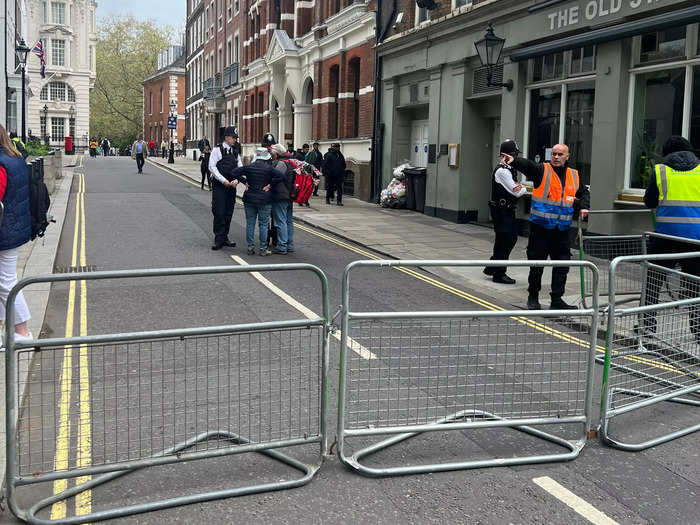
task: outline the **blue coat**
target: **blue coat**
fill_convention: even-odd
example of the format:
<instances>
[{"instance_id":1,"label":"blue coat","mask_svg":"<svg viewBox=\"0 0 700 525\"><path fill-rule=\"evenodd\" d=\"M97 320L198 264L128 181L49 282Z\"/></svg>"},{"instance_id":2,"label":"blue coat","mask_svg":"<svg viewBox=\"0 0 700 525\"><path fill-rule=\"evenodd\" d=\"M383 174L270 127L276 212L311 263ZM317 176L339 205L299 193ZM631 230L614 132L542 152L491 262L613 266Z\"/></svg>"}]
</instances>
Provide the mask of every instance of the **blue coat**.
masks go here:
<instances>
[{"instance_id":1,"label":"blue coat","mask_svg":"<svg viewBox=\"0 0 700 525\"><path fill-rule=\"evenodd\" d=\"M0 147L0 165L7 171L7 184L4 197L2 201L4 206L4 214L0 228L0 251L16 248L30 241L31 232L31 223L29 193L29 179L28 166L22 157L17 158L8 156Z\"/></svg>"}]
</instances>

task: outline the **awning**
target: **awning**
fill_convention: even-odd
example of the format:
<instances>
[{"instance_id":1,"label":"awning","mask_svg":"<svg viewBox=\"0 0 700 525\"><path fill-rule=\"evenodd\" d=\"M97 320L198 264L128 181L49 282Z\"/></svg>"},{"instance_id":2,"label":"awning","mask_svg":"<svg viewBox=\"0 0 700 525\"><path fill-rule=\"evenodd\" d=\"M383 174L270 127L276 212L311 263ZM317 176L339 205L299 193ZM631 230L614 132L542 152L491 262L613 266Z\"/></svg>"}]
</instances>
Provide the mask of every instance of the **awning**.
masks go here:
<instances>
[{"instance_id":1,"label":"awning","mask_svg":"<svg viewBox=\"0 0 700 525\"><path fill-rule=\"evenodd\" d=\"M513 51L509 56L512 61L519 61L531 58L581 47L588 45L617 40L681 25L686 25L700 21L700 5L695 6L642 19L586 32L565 38L530 46Z\"/></svg>"}]
</instances>

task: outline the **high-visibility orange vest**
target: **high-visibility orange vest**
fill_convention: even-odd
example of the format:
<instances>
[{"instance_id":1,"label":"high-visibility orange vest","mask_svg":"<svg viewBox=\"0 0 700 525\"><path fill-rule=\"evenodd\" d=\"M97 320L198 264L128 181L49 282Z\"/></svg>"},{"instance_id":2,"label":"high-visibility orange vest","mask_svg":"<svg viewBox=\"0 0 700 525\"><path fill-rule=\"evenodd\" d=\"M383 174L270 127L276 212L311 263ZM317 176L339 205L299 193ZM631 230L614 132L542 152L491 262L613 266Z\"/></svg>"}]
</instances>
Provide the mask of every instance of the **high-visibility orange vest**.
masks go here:
<instances>
[{"instance_id":1,"label":"high-visibility orange vest","mask_svg":"<svg viewBox=\"0 0 700 525\"><path fill-rule=\"evenodd\" d=\"M542 180L539 186L533 190L530 217L530 221L548 229L556 229L565 230L570 227L573 219L575 196L579 188L579 177L577 171L567 167L565 184L563 188L560 180L554 171L550 163L544 163L544 172Z\"/></svg>"}]
</instances>

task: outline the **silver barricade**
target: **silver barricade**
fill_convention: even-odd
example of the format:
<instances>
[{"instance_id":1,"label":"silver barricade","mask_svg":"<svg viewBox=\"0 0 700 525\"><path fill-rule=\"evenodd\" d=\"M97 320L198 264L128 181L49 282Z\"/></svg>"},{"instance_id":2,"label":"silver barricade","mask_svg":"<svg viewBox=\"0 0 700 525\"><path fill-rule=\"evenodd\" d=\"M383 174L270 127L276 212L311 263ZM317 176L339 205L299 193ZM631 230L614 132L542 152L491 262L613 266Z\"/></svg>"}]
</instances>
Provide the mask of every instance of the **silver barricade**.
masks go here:
<instances>
[{"instance_id":1,"label":"silver barricade","mask_svg":"<svg viewBox=\"0 0 700 525\"><path fill-rule=\"evenodd\" d=\"M601 296L607 296L609 287L608 282L608 270L611 262L615 257L622 256L640 255L646 253L643 231L654 227L654 216L652 210L646 209L635 209L631 210L589 210L589 221L598 217L613 216L633 216L639 221L636 227L641 233L631 234L625 232L608 235L592 235L584 227L585 222L578 221L578 243L579 259L593 262L598 268L600 272L599 292ZM625 302L639 300L640 284L644 279L643 270L640 265L625 267L627 273L618 275L617 291L616 300ZM583 305L587 307L592 299L592 290L587 288L583 279L581 279L581 296ZM605 309L608 305L602 305Z\"/></svg>"},{"instance_id":2,"label":"silver barricade","mask_svg":"<svg viewBox=\"0 0 700 525\"><path fill-rule=\"evenodd\" d=\"M642 450L700 430L700 424L693 424L690 420L673 423L679 429L650 437L650 430L657 430L657 426L647 424L649 418L634 412L667 401L682 405L700 406L700 291L700 278L672 268L678 261L693 260L700 265L700 252L621 257L612 261L609 272L610 283L609 300L611 306L608 316L603 381L600 434L603 441L612 446L631 451ZM647 268L639 306L619 305L615 296L618 270L625 265L637 265L641 263ZM611 421L626 414L631 414L624 422L624 437L612 436ZM669 427L668 414L664 414L664 426ZM644 435L634 438L635 433Z\"/></svg>"},{"instance_id":3,"label":"silver barricade","mask_svg":"<svg viewBox=\"0 0 700 525\"><path fill-rule=\"evenodd\" d=\"M330 317L327 278L318 267L308 264L281 264L116 271L50 275L24 279L11 290L7 303L7 318L14 318L14 300L20 290L32 284L123 279L212 275L258 272L307 271L319 277L323 313L320 317L219 326L16 341L12 322L6 326L7 444L6 488L9 507L18 518L33 523L80 523L103 520L203 501L297 487L312 481L326 451L326 387ZM248 452L260 453L301 473L301 477L214 491L100 511L51 521L38 517L39 512L104 483L143 468ZM54 494L22 509L17 493L22 486L54 481ZM304 452L304 463L278 449L317 444L318 453ZM70 406L77 406L77 450L72 450L70 411ZM79 402L71 400L62 384L79 383ZM19 369L30 371L23 393L19 391ZM77 478L75 486L67 489L70 479Z\"/></svg>"},{"instance_id":4,"label":"silver barricade","mask_svg":"<svg viewBox=\"0 0 700 525\"><path fill-rule=\"evenodd\" d=\"M339 457L347 466L364 475L379 476L570 460L577 457L592 426L592 391L596 328L598 316L597 295L593 295L594 305L588 309L559 311L505 310L491 303L476 300L482 309L451 311L390 311L368 312L351 310L350 275L361 269L375 270L388 267L401 267L403 272L417 273L409 267L556 266L582 267L591 272L593 287L597 286L597 269L589 262L563 261L452 261L381 260L353 262L345 268L342 292L341 363L339 383L338 445ZM513 448L502 454L492 452L489 459L467 459L454 462L378 467L361 464L362 459L414 436L432 432L512 428L566 449L548 454L524 454ZM573 440L531 426L550 425L568 427ZM394 435L377 443L372 438L381 435ZM361 441L359 450L355 450L355 441Z\"/></svg>"}]
</instances>

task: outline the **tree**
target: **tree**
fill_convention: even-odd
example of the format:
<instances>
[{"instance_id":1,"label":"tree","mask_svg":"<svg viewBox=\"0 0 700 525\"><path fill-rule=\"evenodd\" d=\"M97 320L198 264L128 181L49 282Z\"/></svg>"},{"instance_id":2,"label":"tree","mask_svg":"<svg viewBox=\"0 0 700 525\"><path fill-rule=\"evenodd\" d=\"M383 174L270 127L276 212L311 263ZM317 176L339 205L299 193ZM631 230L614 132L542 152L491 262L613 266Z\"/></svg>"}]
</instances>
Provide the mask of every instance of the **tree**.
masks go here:
<instances>
[{"instance_id":1,"label":"tree","mask_svg":"<svg viewBox=\"0 0 700 525\"><path fill-rule=\"evenodd\" d=\"M175 31L172 26L158 27L152 20L140 21L131 15L125 16L111 15L100 20L98 27L98 40L96 50L96 81L90 96L90 135L96 137L108 137L115 147L121 147L132 142L138 134L143 133L143 80L156 71L158 52L167 47L172 40Z\"/></svg>"}]
</instances>

